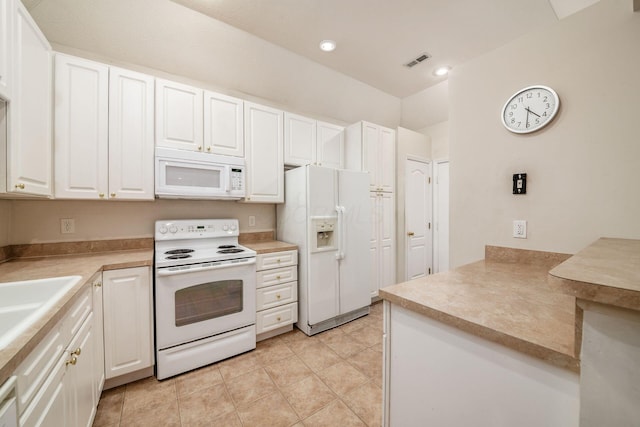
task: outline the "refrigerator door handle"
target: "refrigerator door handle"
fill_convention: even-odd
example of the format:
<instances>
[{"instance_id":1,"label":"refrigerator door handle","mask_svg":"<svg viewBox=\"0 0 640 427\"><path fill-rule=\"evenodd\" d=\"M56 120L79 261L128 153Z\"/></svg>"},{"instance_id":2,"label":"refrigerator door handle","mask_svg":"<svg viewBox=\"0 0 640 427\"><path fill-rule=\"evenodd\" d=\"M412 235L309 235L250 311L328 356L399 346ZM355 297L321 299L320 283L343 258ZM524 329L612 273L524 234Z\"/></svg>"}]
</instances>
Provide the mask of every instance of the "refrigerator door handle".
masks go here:
<instances>
[{"instance_id":1,"label":"refrigerator door handle","mask_svg":"<svg viewBox=\"0 0 640 427\"><path fill-rule=\"evenodd\" d=\"M344 258L345 249L344 244L345 246L344 239L344 216L345 208L342 206L336 206L336 210L338 214L338 250L336 256L336 260L343 260Z\"/></svg>"}]
</instances>

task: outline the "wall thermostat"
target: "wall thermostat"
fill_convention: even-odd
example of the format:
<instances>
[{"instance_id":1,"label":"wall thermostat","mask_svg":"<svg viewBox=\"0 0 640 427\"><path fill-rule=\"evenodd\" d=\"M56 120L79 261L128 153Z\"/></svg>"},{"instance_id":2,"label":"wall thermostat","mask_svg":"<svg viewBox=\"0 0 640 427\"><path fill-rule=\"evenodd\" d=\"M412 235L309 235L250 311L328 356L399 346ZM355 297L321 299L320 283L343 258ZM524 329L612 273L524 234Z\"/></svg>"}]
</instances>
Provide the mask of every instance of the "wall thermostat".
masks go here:
<instances>
[{"instance_id":1,"label":"wall thermostat","mask_svg":"<svg viewBox=\"0 0 640 427\"><path fill-rule=\"evenodd\" d=\"M527 174L525 173L520 173L518 174L513 174L513 194L526 194L526 180Z\"/></svg>"}]
</instances>

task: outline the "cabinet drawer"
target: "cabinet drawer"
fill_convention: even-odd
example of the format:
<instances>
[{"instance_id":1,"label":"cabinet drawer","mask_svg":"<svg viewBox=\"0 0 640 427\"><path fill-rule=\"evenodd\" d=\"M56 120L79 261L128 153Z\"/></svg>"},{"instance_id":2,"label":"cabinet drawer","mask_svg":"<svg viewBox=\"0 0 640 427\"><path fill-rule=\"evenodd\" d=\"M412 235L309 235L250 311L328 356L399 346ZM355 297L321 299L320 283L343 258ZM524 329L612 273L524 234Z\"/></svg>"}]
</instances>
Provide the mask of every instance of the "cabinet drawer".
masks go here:
<instances>
[{"instance_id":1,"label":"cabinet drawer","mask_svg":"<svg viewBox=\"0 0 640 427\"><path fill-rule=\"evenodd\" d=\"M279 328L297 322L297 303L291 303L286 305L277 307L259 312L257 314L257 318L256 333L258 334Z\"/></svg>"},{"instance_id":2,"label":"cabinet drawer","mask_svg":"<svg viewBox=\"0 0 640 427\"><path fill-rule=\"evenodd\" d=\"M91 286L85 290L65 317L65 332L69 334L65 338L65 343L68 343L79 330L85 320L92 311L92 299Z\"/></svg>"},{"instance_id":3,"label":"cabinet drawer","mask_svg":"<svg viewBox=\"0 0 640 427\"><path fill-rule=\"evenodd\" d=\"M290 282L284 284L271 286L258 289L257 294L256 303L258 311L268 309L297 301L297 282Z\"/></svg>"},{"instance_id":4,"label":"cabinet drawer","mask_svg":"<svg viewBox=\"0 0 640 427\"><path fill-rule=\"evenodd\" d=\"M280 252L276 252L264 254L258 254L257 259L256 270L258 271L266 269L275 268L293 265L297 265L297 251L284 251Z\"/></svg>"},{"instance_id":5,"label":"cabinet drawer","mask_svg":"<svg viewBox=\"0 0 640 427\"><path fill-rule=\"evenodd\" d=\"M257 280L256 287L259 288L280 284L297 280L297 265L275 269L265 270L257 272Z\"/></svg>"}]
</instances>

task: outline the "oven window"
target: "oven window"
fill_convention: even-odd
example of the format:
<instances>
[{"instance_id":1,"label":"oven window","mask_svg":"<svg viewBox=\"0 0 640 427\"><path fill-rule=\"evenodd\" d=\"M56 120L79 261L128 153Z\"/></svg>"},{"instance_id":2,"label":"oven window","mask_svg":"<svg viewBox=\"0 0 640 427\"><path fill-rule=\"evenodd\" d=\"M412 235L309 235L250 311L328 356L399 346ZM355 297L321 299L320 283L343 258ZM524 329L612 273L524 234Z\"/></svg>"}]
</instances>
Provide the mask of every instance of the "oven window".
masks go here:
<instances>
[{"instance_id":1,"label":"oven window","mask_svg":"<svg viewBox=\"0 0 640 427\"><path fill-rule=\"evenodd\" d=\"M221 188L221 170L217 169L203 169L191 167L183 167L172 165L167 165L165 170L166 176L166 185L173 186L190 187Z\"/></svg>"},{"instance_id":2,"label":"oven window","mask_svg":"<svg viewBox=\"0 0 640 427\"><path fill-rule=\"evenodd\" d=\"M175 292L175 310L176 326L183 326L236 313L241 312L243 308L243 284L242 280L225 280L202 284L179 290Z\"/></svg>"}]
</instances>

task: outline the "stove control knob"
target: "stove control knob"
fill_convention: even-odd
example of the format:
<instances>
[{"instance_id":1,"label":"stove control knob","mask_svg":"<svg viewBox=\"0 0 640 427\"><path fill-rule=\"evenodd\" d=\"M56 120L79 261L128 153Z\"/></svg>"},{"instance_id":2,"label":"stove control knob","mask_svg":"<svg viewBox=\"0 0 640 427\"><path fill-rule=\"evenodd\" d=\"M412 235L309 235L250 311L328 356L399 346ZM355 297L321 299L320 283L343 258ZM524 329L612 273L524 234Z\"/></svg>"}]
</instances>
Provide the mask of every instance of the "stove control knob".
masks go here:
<instances>
[{"instance_id":1,"label":"stove control knob","mask_svg":"<svg viewBox=\"0 0 640 427\"><path fill-rule=\"evenodd\" d=\"M231 225L231 230L235 231L237 228L238 227L234 224Z\"/></svg>"},{"instance_id":2,"label":"stove control knob","mask_svg":"<svg viewBox=\"0 0 640 427\"><path fill-rule=\"evenodd\" d=\"M159 228L159 232L162 234L166 234L168 230L166 226L165 227L164 225Z\"/></svg>"},{"instance_id":3,"label":"stove control knob","mask_svg":"<svg viewBox=\"0 0 640 427\"><path fill-rule=\"evenodd\" d=\"M225 224L222 228L223 228L223 231L227 231L229 230L229 226Z\"/></svg>"},{"instance_id":4,"label":"stove control knob","mask_svg":"<svg viewBox=\"0 0 640 427\"><path fill-rule=\"evenodd\" d=\"M174 225L170 227L169 230L172 234L175 234L178 230L176 226Z\"/></svg>"}]
</instances>

